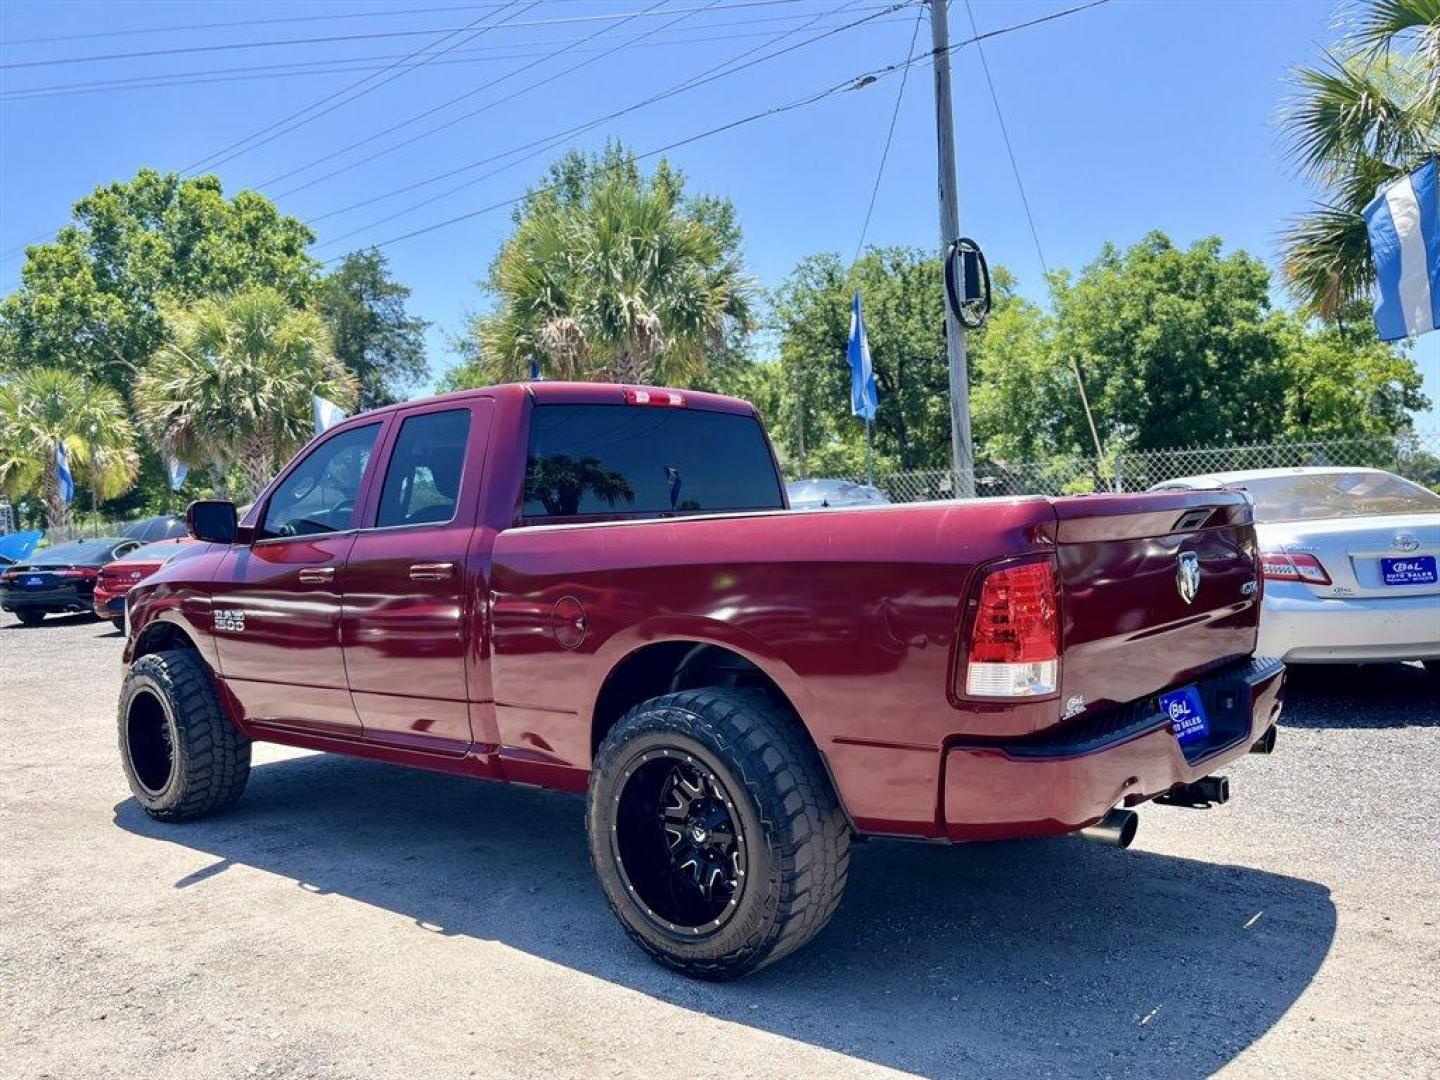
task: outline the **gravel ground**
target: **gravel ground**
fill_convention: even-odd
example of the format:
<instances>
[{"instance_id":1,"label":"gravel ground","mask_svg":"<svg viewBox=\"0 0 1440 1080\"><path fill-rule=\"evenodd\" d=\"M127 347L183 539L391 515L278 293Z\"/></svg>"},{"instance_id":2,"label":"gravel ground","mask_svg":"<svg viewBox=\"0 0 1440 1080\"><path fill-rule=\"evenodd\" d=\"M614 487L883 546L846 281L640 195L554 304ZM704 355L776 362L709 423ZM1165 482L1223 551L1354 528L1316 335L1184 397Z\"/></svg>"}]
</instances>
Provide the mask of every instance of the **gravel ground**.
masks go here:
<instances>
[{"instance_id":1,"label":"gravel ground","mask_svg":"<svg viewBox=\"0 0 1440 1080\"><path fill-rule=\"evenodd\" d=\"M998 1075L1069 1076L1440 1076L1440 699L1418 667L1306 670L1292 680L1276 755L1248 758L1231 769L1232 802L1211 812L1145 807L1137 845L1126 853L1069 840L950 848L876 841L857 847L848 893L834 922L807 950L753 978L722 986L686 982L651 965L627 941L605 907L588 865L577 800L261 746L246 797L227 817L170 827L148 821L128 796L116 755L114 725L121 639L106 624L63 618L26 630L7 618L0 634L0 1077L150 1077L749 1076Z\"/></svg>"}]
</instances>

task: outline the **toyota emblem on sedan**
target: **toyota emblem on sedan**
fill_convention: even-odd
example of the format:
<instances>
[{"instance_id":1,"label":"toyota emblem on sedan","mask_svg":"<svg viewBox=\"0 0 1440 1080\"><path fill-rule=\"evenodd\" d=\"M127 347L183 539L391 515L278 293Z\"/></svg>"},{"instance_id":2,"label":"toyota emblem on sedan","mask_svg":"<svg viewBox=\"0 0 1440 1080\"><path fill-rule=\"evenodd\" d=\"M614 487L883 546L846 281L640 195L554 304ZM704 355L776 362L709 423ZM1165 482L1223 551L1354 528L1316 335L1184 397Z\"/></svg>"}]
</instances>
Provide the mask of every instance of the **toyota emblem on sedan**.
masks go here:
<instances>
[{"instance_id":1,"label":"toyota emblem on sedan","mask_svg":"<svg viewBox=\"0 0 1440 1080\"><path fill-rule=\"evenodd\" d=\"M1190 552L1178 554L1178 562L1176 579L1178 592L1184 602L1188 604L1192 603L1197 595L1200 584L1201 571L1198 556Z\"/></svg>"},{"instance_id":2,"label":"toyota emblem on sedan","mask_svg":"<svg viewBox=\"0 0 1440 1080\"><path fill-rule=\"evenodd\" d=\"M1394 537L1393 546L1398 550L1404 552L1411 552L1416 550L1420 545L1418 538L1412 534L1403 532L1398 534Z\"/></svg>"}]
</instances>

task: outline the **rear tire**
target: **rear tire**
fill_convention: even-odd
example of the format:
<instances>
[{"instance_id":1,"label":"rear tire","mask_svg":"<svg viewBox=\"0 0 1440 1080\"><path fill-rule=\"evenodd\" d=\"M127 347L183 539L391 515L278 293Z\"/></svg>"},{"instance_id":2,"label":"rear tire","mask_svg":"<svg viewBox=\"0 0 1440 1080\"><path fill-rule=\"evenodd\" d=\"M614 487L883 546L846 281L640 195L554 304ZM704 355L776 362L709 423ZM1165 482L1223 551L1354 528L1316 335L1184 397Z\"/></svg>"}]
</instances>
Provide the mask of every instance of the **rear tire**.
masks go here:
<instances>
[{"instance_id":1,"label":"rear tire","mask_svg":"<svg viewBox=\"0 0 1440 1080\"><path fill-rule=\"evenodd\" d=\"M31 627L39 625L45 618L46 612L42 610L22 608L15 611L15 614L19 622L24 626Z\"/></svg>"},{"instance_id":2,"label":"rear tire","mask_svg":"<svg viewBox=\"0 0 1440 1080\"><path fill-rule=\"evenodd\" d=\"M229 808L244 792L250 769L251 742L236 730L224 712L209 671L197 653L186 649L149 654L134 662L123 682L118 714L119 744L125 775L135 799L151 817L164 821L193 820Z\"/></svg>"},{"instance_id":3,"label":"rear tire","mask_svg":"<svg viewBox=\"0 0 1440 1080\"><path fill-rule=\"evenodd\" d=\"M586 820L592 860L608 902L631 938L657 962L684 975L713 980L735 978L774 962L804 945L826 925L839 903L848 875L850 835L848 825L818 754L794 716L762 692L746 690L707 688L665 695L637 705L612 728L599 748L590 781Z\"/></svg>"},{"instance_id":4,"label":"rear tire","mask_svg":"<svg viewBox=\"0 0 1440 1080\"><path fill-rule=\"evenodd\" d=\"M113 627L117 630L123 633L125 630L126 625L124 617L112 617L109 620Z\"/></svg>"}]
</instances>

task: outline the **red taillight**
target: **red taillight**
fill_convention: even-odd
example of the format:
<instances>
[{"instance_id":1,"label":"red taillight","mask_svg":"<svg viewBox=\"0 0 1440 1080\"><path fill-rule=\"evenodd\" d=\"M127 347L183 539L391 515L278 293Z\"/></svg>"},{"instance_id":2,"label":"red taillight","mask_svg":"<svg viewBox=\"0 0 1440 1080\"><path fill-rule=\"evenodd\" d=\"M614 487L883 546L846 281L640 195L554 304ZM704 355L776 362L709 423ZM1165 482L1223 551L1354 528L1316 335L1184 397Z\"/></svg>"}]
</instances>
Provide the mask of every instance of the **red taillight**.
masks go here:
<instances>
[{"instance_id":1,"label":"red taillight","mask_svg":"<svg viewBox=\"0 0 1440 1080\"><path fill-rule=\"evenodd\" d=\"M686 403L683 395L673 391L661 391L630 388L625 389L625 399L628 404L641 405L684 407Z\"/></svg>"},{"instance_id":2,"label":"red taillight","mask_svg":"<svg viewBox=\"0 0 1440 1080\"><path fill-rule=\"evenodd\" d=\"M1060 641L1057 579L1053 561L1044 560L999 567L985 574L972 618L965 686L967 694L985 696L1033 696L1054 693L1058 688L1059 646Z\"/></svg>"},{"instance_id":3,"label":"red taillight","mask_svg":"<svg viewBox=\"0 0 1440 1080\"><path fill-rule=\"evenodd\" d=\"M1317 557L1306 553L1291 553L1282 550L1261 552L1261 563L1263 576L1267 579L1285 581L1301 581L1309 584L1322 585L1330 585L1332 580Z\"/></svg>"}]
</instances>

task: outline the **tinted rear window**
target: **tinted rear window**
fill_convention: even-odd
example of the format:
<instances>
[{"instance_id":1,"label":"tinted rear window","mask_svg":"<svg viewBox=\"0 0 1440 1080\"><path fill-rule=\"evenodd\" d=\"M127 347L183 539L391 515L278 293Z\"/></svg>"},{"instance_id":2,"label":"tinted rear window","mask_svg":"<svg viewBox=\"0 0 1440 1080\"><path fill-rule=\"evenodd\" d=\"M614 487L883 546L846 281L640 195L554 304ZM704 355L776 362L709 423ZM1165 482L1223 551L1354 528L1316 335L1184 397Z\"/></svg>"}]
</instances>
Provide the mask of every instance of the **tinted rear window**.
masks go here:
<instances>
[{"instance_id":1,"label":"tinted rear window","mask_svg":"<svg viewBox=\"0 0 1440 1080\"><path fill-rule=\"evenodd\" d=\"M81 541L62 545L37 553L29 562L38 565L63 565L71 563L84 563L110 559L112 551L125 541L117 539L103 539L99 541Z\"/></svg>"},{"instance_id":2,"label":"tinted rear window","mask_svg":"<svg viewBox=\"0 0 1440 1080\"><path fill-rule=\"evenodd\" d=\"M1255 504L1255 518L1259 522L1326 519L1347 517L1434 512L1440 511L1440 496L1418 485L1391 474L1380 472L1350 472L1249 479L1238 485L1249 493Z\"/></svg>"},{"instance_id":3,"label":"tinted rear window","mask_svg":"<svg viewBox=\"0 0 1440 1080\"><path fill-rule=\"evenodd\" d=\"M533 409L526 472L524 514L528 517L557 518L588 515L649 514L777 509L783 505L778 475L758 421L751 416L668 407L617 405L543 405Z\"/></svg>"}]
</instances>

